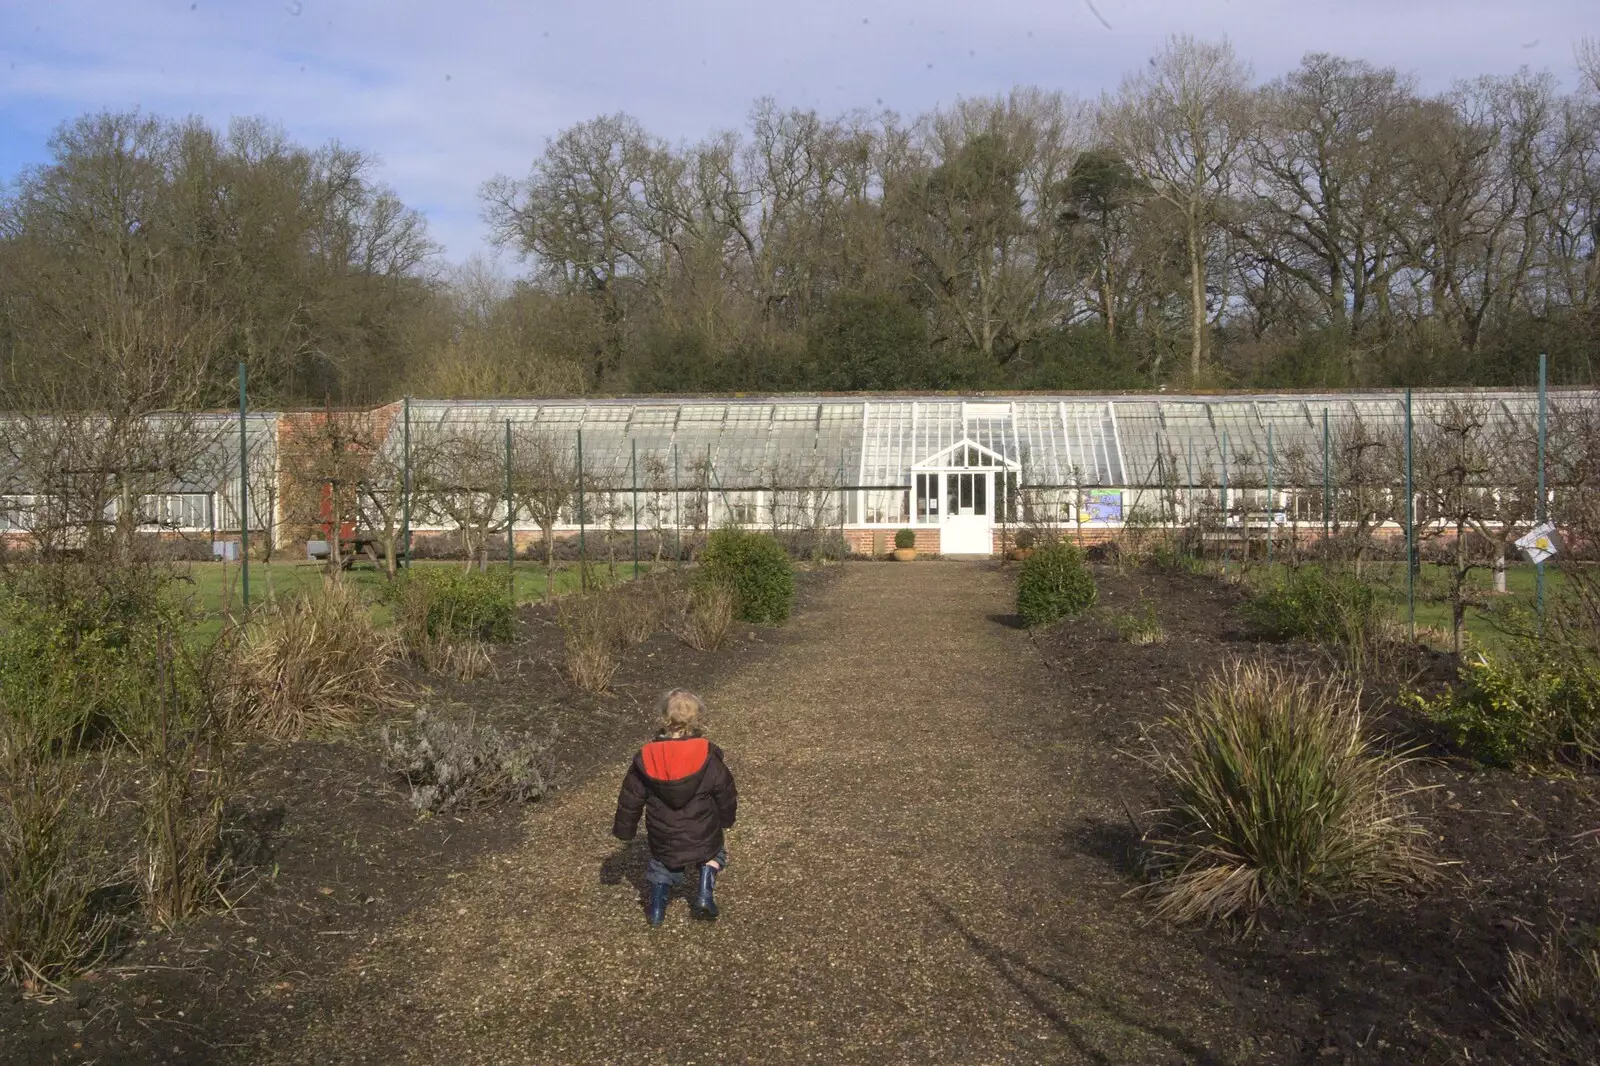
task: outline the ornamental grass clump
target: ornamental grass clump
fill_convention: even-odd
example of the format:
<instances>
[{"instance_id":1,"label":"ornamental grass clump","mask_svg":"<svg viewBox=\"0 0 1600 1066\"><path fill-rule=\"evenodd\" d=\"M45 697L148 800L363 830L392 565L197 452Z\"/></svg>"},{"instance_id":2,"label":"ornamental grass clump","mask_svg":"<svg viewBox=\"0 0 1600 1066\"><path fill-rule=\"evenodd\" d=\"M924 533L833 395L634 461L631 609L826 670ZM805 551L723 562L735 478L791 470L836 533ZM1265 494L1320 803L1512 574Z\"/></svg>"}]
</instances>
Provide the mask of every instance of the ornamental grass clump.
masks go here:
<instances>
[{"instance_id":1,"label":"ornamental grass clump","mask_svg":"<svg viewBox=\"0 0 1600 1066\"><path fill-rule=\"evenodd\" d=\"M346 729L362 721L370 713L390 711L404 705L404 693L391 668L401 650L393 635L376 627L358 593L343 579L329 578L320 591L261 608L239 632L221 688L230 726L277 739L294 739Z\"/></svg>"},{"instance_id":2,"label":"ornamental grass clump","mask_svg":"<svg viewBox=\"0 0 1600 1066\"><path fill-rule=\"evenodd\" d=\"M1340 679L1307 677L1261 661L1226 665L1201 684L1187 702L1172 705L1172 714L1153 735L1150 762L1174 797L1147 838L1154 880L1149 889L1158 916L1175 921L1253 919L1263 907L1415 885L1431 874L1426 832L1416 823L1405 799L1413 792L1401 775L1410 759L1381 751L1365 731L1358 688Z\"/></svg>"}]
</instances>

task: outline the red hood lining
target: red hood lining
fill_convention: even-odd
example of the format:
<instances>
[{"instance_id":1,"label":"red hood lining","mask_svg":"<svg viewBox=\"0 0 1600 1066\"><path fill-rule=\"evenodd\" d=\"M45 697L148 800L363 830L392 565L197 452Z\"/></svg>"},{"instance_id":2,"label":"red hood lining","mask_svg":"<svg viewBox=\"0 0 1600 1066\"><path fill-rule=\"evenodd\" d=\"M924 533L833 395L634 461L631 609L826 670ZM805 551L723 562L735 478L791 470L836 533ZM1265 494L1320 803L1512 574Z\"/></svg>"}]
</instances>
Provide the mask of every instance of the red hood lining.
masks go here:
<instances>
[{"instance_id":1,"label":"red hood lining","mask_svg":"<svg viewBox=\"0 0 1600 1066\"><path fill-rule=\"evenodd\" d=\"M704 766L708 758L709 748L708 741L702 737L651 742L643 747L640 754L642 769L648 777L661 782L670 782L690 777Z\"/></svg>"}]
</instances>

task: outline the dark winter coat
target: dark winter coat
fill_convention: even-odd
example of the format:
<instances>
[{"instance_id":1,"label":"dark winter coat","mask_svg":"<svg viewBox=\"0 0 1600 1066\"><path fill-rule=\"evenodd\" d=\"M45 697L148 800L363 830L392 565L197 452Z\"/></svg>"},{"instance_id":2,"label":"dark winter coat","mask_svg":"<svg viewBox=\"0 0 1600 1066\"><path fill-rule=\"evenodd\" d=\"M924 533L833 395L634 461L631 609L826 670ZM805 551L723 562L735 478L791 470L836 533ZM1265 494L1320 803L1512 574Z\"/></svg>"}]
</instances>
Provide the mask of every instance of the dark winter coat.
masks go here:
<instances>
[{"instance_id":1,"label":"dark winter coat","mask_svg":"<svg viewBox=\"0 0 1600 1066\"><path fill-rule=\"evenodd\" d=\"M724 847L723 831L735 825L737 796L734 778L726 766L720 748L702 738L659 738L637 753L624 779L618 801L612 833L620 840L633 840L641 814L647 812L646 827L651 854L664 865L674 870L711 860Z\"/></svg>"}]
</instances>

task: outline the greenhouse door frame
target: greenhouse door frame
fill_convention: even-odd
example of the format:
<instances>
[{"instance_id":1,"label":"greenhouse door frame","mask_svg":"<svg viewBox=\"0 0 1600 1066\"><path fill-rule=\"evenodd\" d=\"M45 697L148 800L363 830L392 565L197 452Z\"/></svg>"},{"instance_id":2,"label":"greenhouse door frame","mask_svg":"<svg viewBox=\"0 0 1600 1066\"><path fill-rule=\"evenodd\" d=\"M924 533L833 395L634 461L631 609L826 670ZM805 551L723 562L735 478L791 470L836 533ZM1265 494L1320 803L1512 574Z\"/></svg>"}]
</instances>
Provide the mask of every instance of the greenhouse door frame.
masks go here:
<instances>
[{"instance_id":1,"label":"greenhouse door frame","mask_svg":"<svg viewBox=\"0 0 1600 1066\"><path fill-rule=\"evenodd\" d=\"M982 445L964 439L912 467L915 517L918 524L937 524L940 530L940 553L946 555L993 555L993 533L998 505L996 494L996 475L1020 470L1019 464ZM936 478L937 496L930 493Z\"/></svg>"}]
</instances>

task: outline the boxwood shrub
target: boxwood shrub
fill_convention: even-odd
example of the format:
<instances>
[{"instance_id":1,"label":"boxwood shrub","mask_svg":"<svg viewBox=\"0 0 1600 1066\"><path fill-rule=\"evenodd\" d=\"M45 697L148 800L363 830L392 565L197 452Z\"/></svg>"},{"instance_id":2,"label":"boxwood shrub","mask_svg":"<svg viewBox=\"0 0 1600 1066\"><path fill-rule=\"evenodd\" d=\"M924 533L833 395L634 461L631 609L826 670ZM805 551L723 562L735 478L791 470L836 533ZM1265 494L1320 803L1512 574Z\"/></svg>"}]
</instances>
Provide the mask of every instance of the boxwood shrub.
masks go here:
<instances>
[{"instance_id":1,"label":"boxwood shrub","mask_svg":"<svg viewBox=\"0 0 1600 1066\"><path fill-rule=\"evenodd\" d=\"M794 597L793 567L788 552L771 536L735 528L713 531L700 557L700 565L697 582L723 584L734 592L736 617L742 621L763 624L780 624L790 616Z\"/></svg>"},{"instance_id":2,"label":"boxwood shrub","mask_svg":"<svg viewBox=\"0 0 1600 1066\"><path fill-rule=\"evenodd\" d=\"M459 569L453 566L419 566L408 569L398 577L389 590L403 628L410 630L408 638L442 640L455 639L501 642L511 639L514 607L504 573Z\"/></svg>"},{"instance_id":3,"label":"boxwood shrub","mask_svg":"<svg viewBox=\"0 0 1600 1066\"><path fill-rule=\"evenodd\" d=\"M1021 565L1017 587L1017 613L1028 626L1048 625L1060 619L1078 614L1093 606L1097 598L1097 588L1080 551L1067 541L1057 541L1037 548Z\"/></svg>"}]
</instances>

